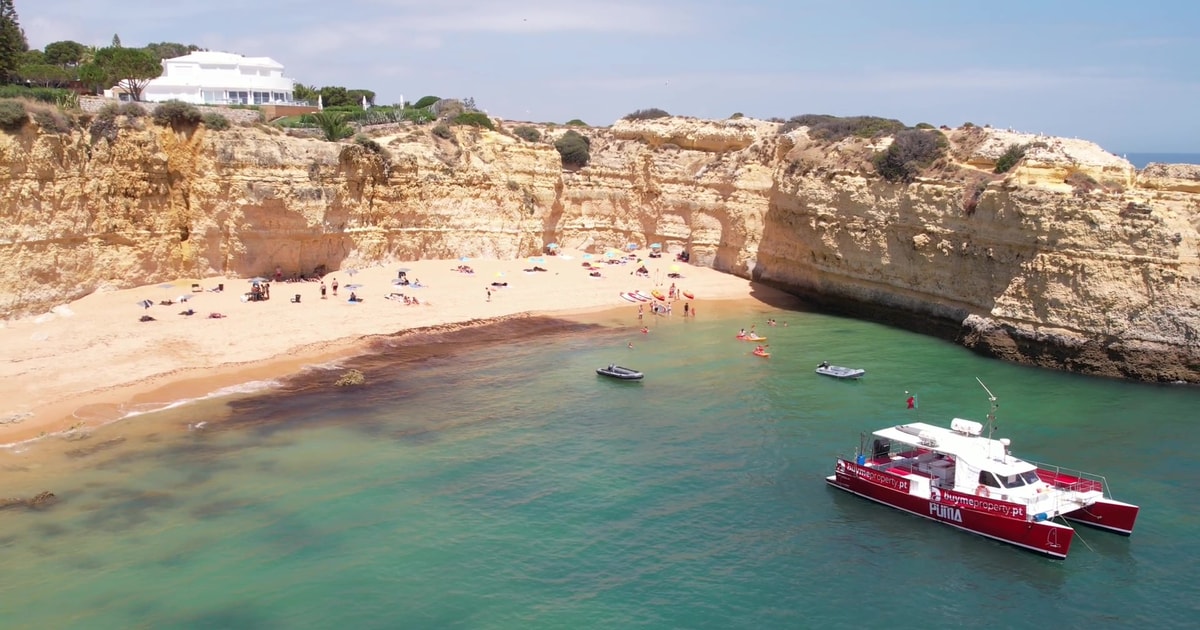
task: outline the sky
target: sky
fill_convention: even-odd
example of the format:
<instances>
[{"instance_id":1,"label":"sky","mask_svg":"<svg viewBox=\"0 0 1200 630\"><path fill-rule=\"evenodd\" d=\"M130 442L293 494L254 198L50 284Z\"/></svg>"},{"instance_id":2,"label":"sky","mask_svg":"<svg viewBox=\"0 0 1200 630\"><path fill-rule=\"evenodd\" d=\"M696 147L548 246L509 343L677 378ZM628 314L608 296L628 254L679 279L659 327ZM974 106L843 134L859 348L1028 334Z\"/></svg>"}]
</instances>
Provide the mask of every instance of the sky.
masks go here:
<instances>
[{"instance_id":1,"label":"sky","mask_svg":"<svg viewBox=\"0 0 1200 630\"><path fill-rule=\"evenodd\" d=\"M722 119L736 112L761 119L804 114L873 115L954 127L964 122L1090 140L1113 152L1200 152L1200 3L1193 0L1008 0L1000 3L963 0L741 0L179 0L14 0L31 48L64 39L106 47L117 33L126 47L164 41L275 59L285 66L285 75L305 85L372 89L379 105L428 96L474 98L479 108L504 119L559 123L578 118L592 125L608 125L633 110L656 107L677 115Z\"/></svg>"}]
</instances>

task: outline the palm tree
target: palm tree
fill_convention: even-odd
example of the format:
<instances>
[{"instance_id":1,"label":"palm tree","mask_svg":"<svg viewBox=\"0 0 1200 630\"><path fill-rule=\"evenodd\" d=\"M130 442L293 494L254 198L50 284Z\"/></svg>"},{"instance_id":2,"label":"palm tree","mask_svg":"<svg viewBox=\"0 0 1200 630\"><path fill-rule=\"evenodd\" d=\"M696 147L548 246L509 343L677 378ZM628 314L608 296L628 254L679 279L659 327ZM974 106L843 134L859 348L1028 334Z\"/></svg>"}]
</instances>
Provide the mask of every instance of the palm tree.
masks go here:
<instances>
[{"instance_id":1,"label":"palm tree","mask_svg":"<svg viewBox=\"0 0 1200 630\"><path fill-rule=\"evenodd\" d=\"M310 114L313 120L321 131L326 140L331 141L337 141L346 138L353 134L353 130L346 120L345 114L341 112L325 112L323 111Z\"/></svg>"}]
</instances>

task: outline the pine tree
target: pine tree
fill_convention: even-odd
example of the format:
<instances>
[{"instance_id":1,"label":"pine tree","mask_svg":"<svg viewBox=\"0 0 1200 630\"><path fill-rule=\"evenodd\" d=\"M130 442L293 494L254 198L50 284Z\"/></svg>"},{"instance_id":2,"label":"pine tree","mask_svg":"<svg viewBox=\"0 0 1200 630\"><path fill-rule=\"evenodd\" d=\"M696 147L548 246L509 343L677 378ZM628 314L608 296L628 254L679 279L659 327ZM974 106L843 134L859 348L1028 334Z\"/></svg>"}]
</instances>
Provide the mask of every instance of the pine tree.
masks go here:
<instances>
[{"instance_id":1,"label":"pine tree","mask_svg":"<svg viewBox=\"0 0 1200 630\"><path fill-rule=\"evenodd\" d=\"M0 0L0 83L10 83L16 79L18 67L21 63L23 54L28 50L28 44L24 33L20 26L13 0Z\"/></svg>"},{"instance_id":2,"label":"pine tree","mask_svg":"<svg viewBox=\"0 0 1200 630\"><path fill-rule=\"evenodd\" d=\"M111 48L121 48L122 46L121 41L118 34L114 34L111 43Z\"/></svg>"}]
</instances>

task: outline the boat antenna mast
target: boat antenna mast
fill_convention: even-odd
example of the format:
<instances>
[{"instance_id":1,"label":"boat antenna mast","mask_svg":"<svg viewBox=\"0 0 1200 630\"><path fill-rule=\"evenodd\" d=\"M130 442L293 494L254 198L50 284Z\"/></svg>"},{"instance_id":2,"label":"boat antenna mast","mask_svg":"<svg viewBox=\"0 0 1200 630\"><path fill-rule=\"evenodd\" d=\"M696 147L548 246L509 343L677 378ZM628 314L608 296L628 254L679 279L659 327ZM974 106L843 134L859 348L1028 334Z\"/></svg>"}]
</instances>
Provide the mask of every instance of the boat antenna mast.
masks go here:
<instances>
[{"instance_id":1,"label":"boat antenna mast","mask_svg":"<svg viewBox=\"0 0 1200 630\"><path fill-rule=\"evenodd\" d=\"M994 430L995 413L998 407L997 400L994 395L978 377L975 378L988 395L990 406L987 416L988 438L991 441Z\"/></svg>"}]
</instances>

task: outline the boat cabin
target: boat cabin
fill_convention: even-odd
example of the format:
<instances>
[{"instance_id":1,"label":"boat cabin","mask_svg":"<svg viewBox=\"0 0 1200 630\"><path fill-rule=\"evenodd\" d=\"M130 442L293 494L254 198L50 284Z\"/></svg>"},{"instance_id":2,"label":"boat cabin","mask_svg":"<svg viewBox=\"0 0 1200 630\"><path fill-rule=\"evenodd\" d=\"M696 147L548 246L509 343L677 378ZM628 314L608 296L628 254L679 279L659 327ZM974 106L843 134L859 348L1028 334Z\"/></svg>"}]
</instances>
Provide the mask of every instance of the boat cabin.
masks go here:
<instances>
[{"instance_id":1,"label":"boat cabin","mask_svg":"<svg viewBox=\"0 0 1200 630\"><path fill-rule=\"evenodd\" d=\"M983 424L955 417L949 429L918 422L891 427L873 432L869 458L859 456L875 468L901 475L909 479L915 494L926 494L933 488L948 488L959 492L983 495L1007 501L1023 502L1050 488L1038 475L1036 465L1009 455L1009 439L992 439L982 435Z\"/></svg>"}]
</instances>

